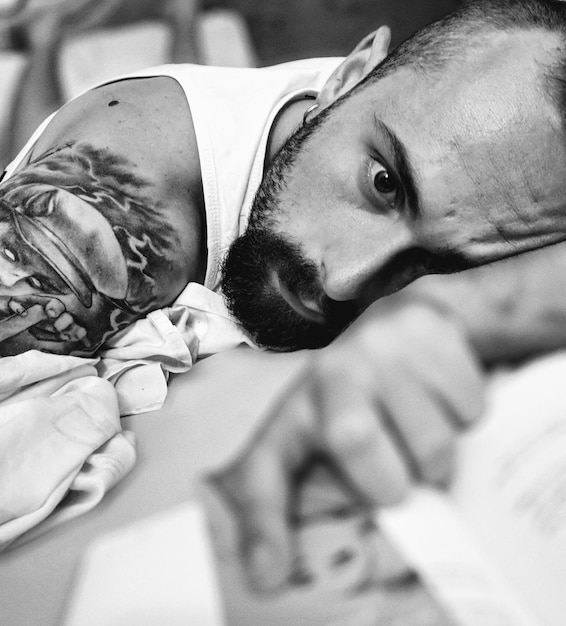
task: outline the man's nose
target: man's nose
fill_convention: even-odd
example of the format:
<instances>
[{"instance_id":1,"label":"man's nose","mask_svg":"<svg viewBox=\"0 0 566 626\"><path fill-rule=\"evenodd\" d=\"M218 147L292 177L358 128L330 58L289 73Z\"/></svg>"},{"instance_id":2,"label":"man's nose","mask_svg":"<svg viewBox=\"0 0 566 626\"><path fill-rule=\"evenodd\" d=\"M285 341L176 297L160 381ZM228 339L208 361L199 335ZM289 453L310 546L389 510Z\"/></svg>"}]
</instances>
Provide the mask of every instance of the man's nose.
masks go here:
<instances>
[{"instance_id":1,"label":"man's nose","mask_svg":"<svg viewBox=\"0 0 566 626\"><path fill-rule=\"evenodd\" d=\"M388 292L403 286L395 283L403 281L392 262L415 245L413 235L407 225L398 223L384 224L379 233L364 233L357 237L350 238L344 245L328 251L323 260L321 271L324 291L329 298L339 301L358 300L367 289ZM387 269L391 269L391 276L387 275ZM376 285L377 281L384 285Z\"/></svg>"}]
</instances>

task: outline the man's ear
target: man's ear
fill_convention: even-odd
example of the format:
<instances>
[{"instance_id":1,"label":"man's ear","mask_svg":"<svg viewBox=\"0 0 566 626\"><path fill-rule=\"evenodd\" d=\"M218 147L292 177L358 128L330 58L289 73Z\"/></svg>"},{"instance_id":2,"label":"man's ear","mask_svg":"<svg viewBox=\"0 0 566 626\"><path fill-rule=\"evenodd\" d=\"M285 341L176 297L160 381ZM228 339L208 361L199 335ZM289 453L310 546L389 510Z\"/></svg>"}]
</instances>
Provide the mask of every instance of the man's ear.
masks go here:
<instances>
[{"instance_id":1,"label":"man's ear","mask_svg":"<svg viewBox=\"0 0 566 626\"><path fill-rule=\"evenodd\" d=\"M333 72L321 90L317 100L321 110L339 97L348 91L363 78L387 56L391 38L391 32L388 26L383 26L362 39L355 48Z\"/></svg>"}]
</instances>

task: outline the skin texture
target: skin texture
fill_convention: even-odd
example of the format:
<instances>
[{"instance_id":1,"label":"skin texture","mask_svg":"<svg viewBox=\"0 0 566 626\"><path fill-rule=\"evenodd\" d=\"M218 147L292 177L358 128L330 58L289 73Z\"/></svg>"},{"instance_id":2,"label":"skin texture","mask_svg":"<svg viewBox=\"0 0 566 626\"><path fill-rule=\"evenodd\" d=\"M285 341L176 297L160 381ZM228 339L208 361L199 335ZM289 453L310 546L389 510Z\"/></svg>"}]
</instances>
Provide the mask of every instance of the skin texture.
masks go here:
<instances>
[{"instance_id":1,"label":"skin texture","mask_svg":"<svg viewBox=\"0 0 566 626\"><path fill-rule=\"evenodd\" d=\"M356 502L368 507L400 500L413 477L436 481L446 478L455 431L477 419L481 409L482 378L464 334L441 310L421 304L382 309L374 300L428 271L456 269L445 261L481 264L563 239L564 155L562 125L552 105L542 95L540 64L551 58L557 39L544 33L516 33L512 39L502 36L485 49L483 39L467 64L434 75L403 67L375 84L355 91L335 107L292 163L269 224L272 231L293 242L316 270L306 293L292 293L275 271L267 275L281 294L282 306L317 307L317 296L371 307L337 342L315 354L266 417L263 430L235 462L215 477L215 482L232 504L241 521L243 552L251 569L251 577L260 587L279 588L287 584L293 566L291 505L297 476L314 458L324 457ZM180 245L162 249L173 254L167 278L166 293L150 293L152 306L172 300L188 279L202 281L205 254L198 163L187 106L171 80L151 79L111 85L75 102L57 116L30 155L30 162L40 161L52 150L101 150L128 166L139 182L134 199L154 208L179 238ZM397 135L409 158L421 204L419 213L409 190L377 191L374 178L389 167L395 175L391 145L383 130L384 123ZM364 76L365 62L361 71L340 78L338 90L325 91L319 100L323 108ZM79 328L85 328L76 310L65 310ZM30 345L22 340L13 351Z\"/></svg>"},{"instance_id":2,"label":"skin texture","mask_svg":"<svg viewBox=\"0 0 566 626\"><path fill-rule=\"evenodd\" d=\"M299 148L288 163L277 155L270 168L280 168L281 179L271 201L265 192L253 208L250 224L264 225L269 232L294 246L313 270L311 282L292 287L278 271L278 262L265 258L265 285L279 291L281 306L293 307L292 297L323 316L325 301L355 301L357 311L424 274L454 271L483 264L563 240L566 227L564 206L566 154L561 118L548 94L542 69L554 61L559 37L536 30L491 34L488 40L479 37L476 52L463 62L449 64L440 71L420 71L411 65L400 67L388 75L353 92L327 111L312 135L298 140ZM375 185L376 176L386 173L394 185L385 191ZM406 157L406 169L396 163L394 144L401 145ZM410 171L414 184L409 184L406 171Z\"/></svg>"},{"instance_id":3,"label":"skin texture","mask_svg":"<svg viewBox=\"0 0 566 626\"><path fill-rule=\"evenodd\" d=\"M288 167L274 207L255 205L251 218L294 247L310 267L305 279L291 281L293 261L284 275L278 262L255 260L255 265L269 270L262 276L276 306L261 318L277 322L277 309L308 319L313 329L328 322L330 331L322 333L315 346L326 344L375 299L398 289L421 274L481 264L563 239L563 179L556 174L566 165L560 121L541 84L541 65L550 61L559 41L543 32L526 32L497 36L466 61L468 81L460 81L461 67L450 65L442 72L424 73L408 65L346 96L307 138ZM146 230L156 255L147 265L148 282L136 283L130 274L136 261L123 249L128 275L127 306L121 308L98 286L112 270L113 256L93 271L101 276L92 282L101 310L65 303L59 330L72 329L72 338L54 336L52 342L38 341L38 334L15 325L15 339L0 341L0 353L7 355L34 347L55 352L81 354L94 353L104 340L147 311L170 303L190 279L202 283L206 258L200 168L191 117L184 94L172 79L156 78L113 83L90 92L64 107L49 125L10 184L16 186L29 168L48 171L50 161L97 160L102 164L92 175L104 196L120 186L120 176L131 177L120 206L136 205L140 216L154 212L155 224ZM321 109L349 91L384 55L384 37L371 37L345 62L320 95ZM404 147L416 190L411 191L394 161L392 144L384 124ZM275 154L288 133L298 125L301 112L294 109L282 117L272 136L271 154ZM267 346L297 349L314 333L308 329L279 347L274 339L285 336L286 321L274 325ZM104 215L114 233L123 228L119 211L109 206ZM374 179L385 172L398 186L387 192L377 191ZM59 183L75 194L77 175ZM81 226L77 225L76 236L65 232L62 239L81 240ZM363 61L365 51L376 47L379 53ZM91 191L80 202L93 203ZM37 177L36 184L54 183ZM254 295L254 310L261 303ZM331 318L330 311L343 311Z\"/></svg>"},{"instance_id":4,"label":"skin texture","mask_svg":"<svg viewBox=\"0 0 566 626\"><path fill-rule=\"evenodd\" d=\"M83 355L95 353L104 341L149 311L169 304L190 280L203 282L205 264L203 211L198 159L190 115L183 92L172 79L155 78L117 83L92 91L62 109L13 175L0 185L0 308L0 353L4 356L35 348L51 352ZM179 113L172 123L168 116Z\"/></svg>"},{"instance_id":5,"label":"skin texture","mask_svg":"<svg viewBox=\"0 0 566 626\"><path fill-rule=\"evenodd\" d=\"M461 429L476 421L482 410L483 377L477 361L457 323L436 311L424 302L379 302L325 350L313 351L305 366L297 367L297 374L273 402L255 435L234 461L211 476L212 483L229 502L239 523L241 553L250 585L260 592L281 591L293 582L301 562L296 543L296 533L301 527L299 510L306 490L316 480L318 487L328 493L338 488L345 503L369 516L374 507L397 503L405 497L412 482L418 480L439 484L447 480L453 460L455 438ZM267 355L256 355L260 372L260 360Z\"/></svg>"},{"instance_id":6,"label":"skin texture","mask_svg":"<svg viewBox=\"0 0 566 626\"><path fill-rule=\"evenodd\" d=\"M331 112L292 163L272 213L268 207L271 231L301 246L303 257L318 268L319 297L357 301L368 310L329 347L316 351L273 405L256 436L233 462L211 478L230 503L239 522L242 555L251 585L262 592L280 591L293 584L298 560L296 511L313 467L327 469L325 488L338 484L352 504L366 511L402 500L413 480L444 483L449 477L457 430L476 421L482 413L483 374L476 355L491 362L563 345L563 271L549 277L549 268L561 268L566 257L563 244L449 277L432 276L380 301L373 301L429 271L451 269L449 263L438 268L439 260L479 265L564 239L564 147L562 121L544 94L547 86L541 79L542 62L552 59L558 40L542 32L514 32L514 36L476 41L468 64L435 75L404 67L346 99ZM380 123L386 123L406 148L421 203L418 215L406 189L400 195L377 193L373 185L376 174L394 161ZM427 251L429 263L418 264L407 252L417 249ZM307 293L312 304L312 284Z\"/></svg>"}]
</instances>

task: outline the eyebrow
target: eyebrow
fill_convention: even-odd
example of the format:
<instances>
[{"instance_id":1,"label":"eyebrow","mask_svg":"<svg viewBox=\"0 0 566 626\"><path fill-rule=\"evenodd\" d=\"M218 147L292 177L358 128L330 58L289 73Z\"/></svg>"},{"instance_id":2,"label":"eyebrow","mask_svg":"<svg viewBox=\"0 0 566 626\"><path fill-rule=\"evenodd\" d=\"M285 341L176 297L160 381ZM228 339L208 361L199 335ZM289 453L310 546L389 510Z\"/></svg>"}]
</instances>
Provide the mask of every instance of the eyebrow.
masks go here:
<instances>
[{"instance_id":1,"label":"eyebrow","mask_svg":"<svg viewBox=\"0 0 566 626\"><path fill-rule=\"evenodd\" d=\"M390 151L393 156L394 165L399 178L405 190L408 202L409 211L413 219L419 218L422 214L421 205L419 196L416 185L414 171L404 145L394 132L383 121L379 119L376 113L374 115L374 122L378 132L384 136L388 142Z\"/></svg>"}]
</instances>

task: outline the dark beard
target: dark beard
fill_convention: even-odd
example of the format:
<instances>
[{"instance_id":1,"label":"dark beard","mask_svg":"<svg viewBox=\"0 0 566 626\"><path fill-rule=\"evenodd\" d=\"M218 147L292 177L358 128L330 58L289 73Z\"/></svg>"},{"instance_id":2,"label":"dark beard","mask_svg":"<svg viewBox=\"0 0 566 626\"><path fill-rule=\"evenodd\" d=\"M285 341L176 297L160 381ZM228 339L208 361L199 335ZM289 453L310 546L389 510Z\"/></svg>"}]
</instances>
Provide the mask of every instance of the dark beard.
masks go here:
<instances>
[{"instance_id":1,"label":"dark beard","mask_svg":"<svg viewBox=\"0 0 566 626\"><path fill-rule=\"evenodd\" d=\"M354 302L338 302L330 299L323 293L317 267L304 258L299 246L289 242L272 230L273 217L279 213L279 196L284 189L294 161L310 137L320 127L330 107L311 122L302 126L283 146L265 173L252 206L248 228L231 246L222 268L222 289L228 308L258 345L280 350L291 350L323 347L335 338L354 318L358 312ZM285 299L273 283L273 274L277 275L280 283L294 295L316 302L322 314L322 320L314 321L298 313Z\"/></svg>"},{"instance_id":2,"label":"dark beard","mask_svg":"<svg viewBox=\"0 0 566 626\"><path fill-rule=\"evenodd\" d=\"M291 350L323 347L335 338L353 319L357 312L355 302L338 302L330 299L320 291L317 268L303 258L297 246L287 242L279 236L261 228L251 228L233 243L225 260L222 271L222 289L228 308L258 345L280 350ZM318 322L305 318L292 308L273 285L270 277L274 271L280 280L292 293L318 301L325 321Z\"/></svg>"}]
</instances>

